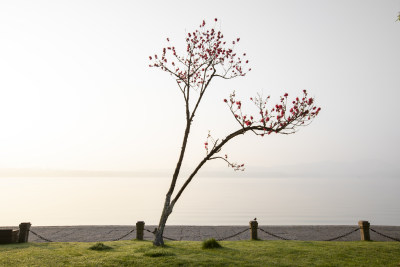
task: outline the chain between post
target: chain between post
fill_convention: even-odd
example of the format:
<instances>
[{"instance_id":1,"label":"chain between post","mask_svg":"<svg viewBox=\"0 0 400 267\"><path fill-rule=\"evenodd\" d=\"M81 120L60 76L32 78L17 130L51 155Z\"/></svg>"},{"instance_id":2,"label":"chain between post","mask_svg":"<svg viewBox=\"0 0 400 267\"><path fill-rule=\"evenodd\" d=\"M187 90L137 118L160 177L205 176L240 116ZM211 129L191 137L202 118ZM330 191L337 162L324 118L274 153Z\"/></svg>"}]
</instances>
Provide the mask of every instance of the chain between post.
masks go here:
<instances>
[{"instance_id":1,"label":"chain between post","mask_svg":"<svg viewBox=\"0 0 400 267\"><path fill-rule=\"evenodd\" d=\"M171 241L177 241L179 240L171 238L164 236L162 237L164 238ZM151 231L147 229L144 229L144 230L153 234L154 236L155 232L153 231Z\"/></svg>"},{"instance_id":2,"label":"chain between post","mask_svg":"<svg viewBox=\"0 0 400 267\"><path fill-rule=\"evenodd\" d=\"M371 231L377 234L387 238L395 241L400 242L400 239L399 239L392 237L389 236L379 232L371 228L370 229Z\"/></svg>"},{"instance_id":3,"label":"chain between post","mask_svg":"<svg viewBox=\"0 0 400 267\"><path fill-rule=\"evenodd\" d=\"M42 236L31 230L29 230L29 231L40 239L41 239L47 242L55 242Z\"/></svg>"},{"instance_id":4,"label":"chain between post","mask_svg":"<svg viewBox=\"0 0 400 267\"><path fill-rule=\"evenodd\" d=\"M258 229L265 233L275 237L282 240L290 240L290 239L283 237L277 235L269 232L261 228L256 228ZM293 240L295 240L294 238Z\"/></svg>"},{"instance_id":5,"label":"chain between post","mask_svg":"<svg viewBox=\"0 0 400 267\"><path fill-rule=\"evenodd\" d=\"M116 239L111 240L113 241L118 241L124 238L135 231L135 229L133 229L124 235Z\"/></svg>"},{"instance_id":6,"label":"chain between post","mask_svg":"<svg viewBox=\"0 0 400 267\"><path fill-rule=\"evenodd\" d=\"M325 240L321 240L324 241L333 241L347 236L353 233L354 232L358 231L359 230L361 229L359 228L357 228L347 233L334 238L329 239Z\"/></svg>"},{"instance_id":7,"label":"chain between post","mask_svg":"<svg viewBox=\"0 0 400 267\"><path fill-rule=\"evenodd\" d=\"M249 230L250 230L250 228L246 228L246 229L230 236L218 239L216 240L219 241L223 241L239 235Z\"/></svg>"}]
</instances>

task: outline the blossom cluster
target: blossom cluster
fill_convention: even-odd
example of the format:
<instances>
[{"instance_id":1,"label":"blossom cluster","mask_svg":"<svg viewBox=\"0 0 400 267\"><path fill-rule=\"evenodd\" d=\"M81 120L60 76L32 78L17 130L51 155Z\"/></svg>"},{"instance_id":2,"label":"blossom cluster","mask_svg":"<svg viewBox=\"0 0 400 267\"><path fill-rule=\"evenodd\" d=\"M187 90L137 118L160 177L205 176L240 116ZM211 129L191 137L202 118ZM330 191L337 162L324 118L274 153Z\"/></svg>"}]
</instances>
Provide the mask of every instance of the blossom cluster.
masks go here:
<instances>
[{"instance_id":1,"label":"blossom cluster","mask_svg":"<svg viewBox=\"0 0 400 267\"><path fill-rule=\"evenodd\" d=\"M296 127L308 125L319 113L322 108L315 106L314 98L308 96L307 90L303 90L303 96L294 98L291 102L288 99L288 93L286 93L280 97L280 102L268 109L268 103L270 96L264 99L263 97L259 95L255 98L249 98L257 107L260 114L254 115L244 115L242 111L242 102L237 100L234 92L231 94L229 100L224 98L224 101L229 107L236 120L243 128L250 127L258 135L264 136L264 134L279 133L293 133L296 131Z\"/></svg>"},{"instance_id":2,"label":"blossom cluster","mask_svg":"<svg viewBox=\"0 0 400 267\"><path fill-rule=\"evenodd\" d=\"M246 72L252 69L241 66L250 62L246 58L245 52L240 56L234 51L235 45L240 41L240 37L231 42L224 41L224 35L214 27L210 29L206 29L204 19L199 28L191 33L188 33L186 39L186 51L183 57L178 54L175 47L171 43L169 38L167 38L168 46L163 48L161 55L148 56L151 62L150 67L158 67L174 76L179 84L183 84L188 87L203 90L214 76L228 79L239 76L245 76Z\"/></svg>"}]
</instances>

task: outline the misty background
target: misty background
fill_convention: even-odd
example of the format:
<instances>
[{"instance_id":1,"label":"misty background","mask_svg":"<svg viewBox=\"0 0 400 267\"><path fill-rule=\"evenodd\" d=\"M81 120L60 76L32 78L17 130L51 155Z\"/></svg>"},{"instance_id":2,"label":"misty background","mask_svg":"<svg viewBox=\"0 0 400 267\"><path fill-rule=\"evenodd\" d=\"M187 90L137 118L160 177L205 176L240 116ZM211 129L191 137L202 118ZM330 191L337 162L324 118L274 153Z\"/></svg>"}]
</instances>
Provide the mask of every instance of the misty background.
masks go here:
<instances>
[{"instance_id":1,"label":"misty background","mask_svg":"<svg viewBox=\"0 0 400 267\"><path fill-rule=\"evenodd\" d=\"M204 18L209 28L214 26L214 18L219 18L215 27L223 33L226 41L242 38L235 50L240 53L247 53L252 70L247 76L229 80L213 80L194 121L183 167L183 177L191 171L205 155L204 144L209 130L214 138L222 138L239 127L223 100L234 90L243 103L242 109L251 113L254 109L249 99L259 93L271 96L271 104L278 101L280 96L287 92L290 98L300 95L305 88L323 110L310 126L302 128L293 136L272 135L262 138L249 134L236 138L221 151L233 161L246 164L245 172L233 172L224 162L211 161L200 171L199 178L282 179L288 185L311 179L316 191L326 189L330 183L338 183L334 193L351 201L357 198L356 190L369 192L362 196L380 199L387 188L386 202L400 201L393 188L398 188L400 175L399 159L400 141L400 128L396 118L400 96L400 22L396 21L400 7L400 1L249 1L203 1L189 4L185 1L0 1L0 175L3 186L23 177L149 177L170 178L175 167L181 145L185 123L182 97L172 76L149 66L148 56L161 53L168 36L179 52L184 51L186 33L195 30ZM147 196L165 193L166 185L159 192L153 188L148 189ZM342 185L354 182L352 191L342 191ZM37 191L44 192L51 182L47 179ZM192 193L203 187L196 182L190 189ZM227 181L224 190L235 190L233 184ZM14 191L1 197L7 199ZM379 208L387 206L383 200ZM243 196L252 194L243 190ZM391 203L391 210L398 211Z\"/></svg>"}]
</instances>

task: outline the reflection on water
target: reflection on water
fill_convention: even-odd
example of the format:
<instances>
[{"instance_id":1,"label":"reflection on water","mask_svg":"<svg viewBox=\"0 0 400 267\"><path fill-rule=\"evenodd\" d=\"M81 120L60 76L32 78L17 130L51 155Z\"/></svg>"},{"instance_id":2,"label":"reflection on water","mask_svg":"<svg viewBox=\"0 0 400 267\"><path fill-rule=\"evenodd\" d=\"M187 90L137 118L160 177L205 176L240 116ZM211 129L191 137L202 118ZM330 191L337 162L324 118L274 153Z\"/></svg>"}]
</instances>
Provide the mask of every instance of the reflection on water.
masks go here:
<instances>
[{"instance_id":1,"label":"reflection on water","mask_svg":"<svg viewBox=\"0 0 400 267\"><path fill-rule=\"evenodd\" d=\"M258 178L205 178L197 177L189 186L181 197L168 221L169 225L245 225L256 216L260 224L281 225L356 224L359 219L367 220L376 225L400 225L400 195L397 191L400 185L399 179L367 179L357 178L349 179L285 178L268 179ZM131 225L140 219L149 224L157 224L166 191L169 184L169 179L163 178L93 178L0 178L2 192L0 196L1 209L0 226L17 225L21 222L28 221L35 225Z\"/></svg>"}]
</instances>

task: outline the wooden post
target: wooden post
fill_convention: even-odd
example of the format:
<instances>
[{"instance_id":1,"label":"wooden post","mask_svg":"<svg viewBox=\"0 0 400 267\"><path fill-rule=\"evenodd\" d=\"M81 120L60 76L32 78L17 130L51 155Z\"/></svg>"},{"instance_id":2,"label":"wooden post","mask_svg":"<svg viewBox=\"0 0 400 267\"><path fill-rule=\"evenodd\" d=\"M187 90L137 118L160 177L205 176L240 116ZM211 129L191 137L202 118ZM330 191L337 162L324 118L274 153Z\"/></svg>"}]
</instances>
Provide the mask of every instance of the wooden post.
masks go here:
<instances>
[{"instance_id":1,"label":"wooden post","mask_svg":"<svg viewBox=\"0 0 400 267\"><path fill-rule=\"evenodd\" d=\"M255 220L249 222L250 226L251 236L251 240L258 240L257 232L258 226L258 222Z\"/></svg>"},{"instance_id":2,"label":"wooden post","mask_svg":"<svg viewBox=\"0 0 400 267\"><path fill-rule=\"evenodd\" d=\"M144 228L145 222L143 221L138 221L136 224L136 239L139 240L143 240L144 232Z\"/></svg>"},{"instance_id":3,"label":"wooden post","mask_svg":"<svg viewBox=\"0 0 400 267\"><path fill-rule=\"evenodd\" d=\"M28 242L29 235L29 231L31 226L31 224L30 222L26 222L24 223L20 223L19 228L19 235L18 242L20 243L24 243Z\"/></svg>"},{"instance_id":4,"label":"wooden post","mask_svg":"<svg viewBox=\"0 0 400 267\"><path fill-rule=\"evenodd\" d=\"M25 223L20 223L19 228L19 235L18 242L20 243L24 243L28 242L29 232L31 225L30 221Z\"/></svg>"},{"instance_id":5,"label":"wooden post","mask_svg":"<svg viewBox=\"0 0 400 267\"><path fill-rule=\"evenodd\" d=\"M370 223L367 221L359 221L358 224L360 228L361 240L364 241L370 241L370 231L369 233Z\"/></svg>"}]
</instances>

